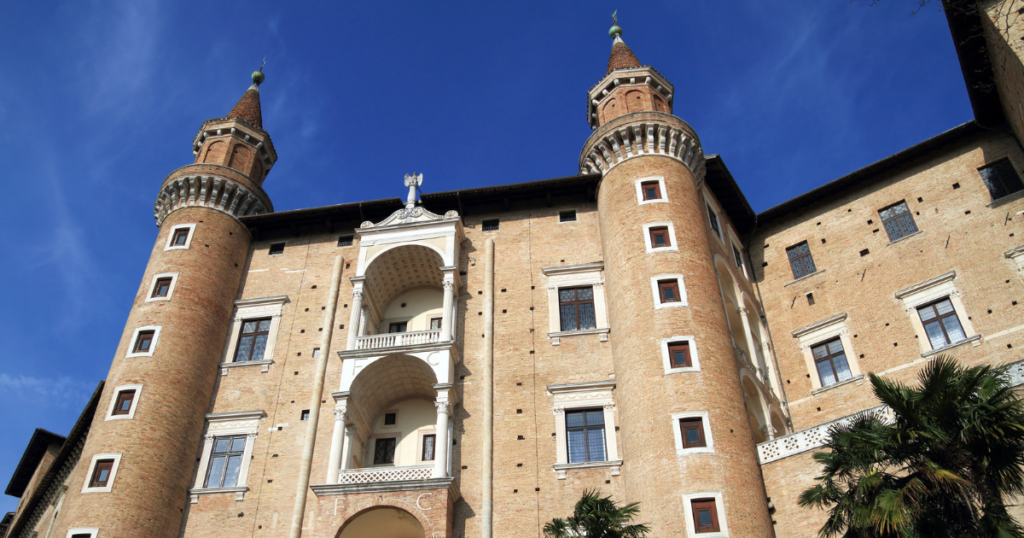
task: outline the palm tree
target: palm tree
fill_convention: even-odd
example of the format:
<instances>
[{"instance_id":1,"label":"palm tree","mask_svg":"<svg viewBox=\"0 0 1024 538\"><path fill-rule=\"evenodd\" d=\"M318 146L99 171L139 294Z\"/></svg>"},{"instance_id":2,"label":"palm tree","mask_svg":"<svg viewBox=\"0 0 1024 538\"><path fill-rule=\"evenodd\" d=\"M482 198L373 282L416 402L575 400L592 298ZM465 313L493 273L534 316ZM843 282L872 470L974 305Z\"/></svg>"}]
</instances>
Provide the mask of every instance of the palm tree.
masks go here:
<instances>
[{"instance_id":1,"label":"palm tree","mask_svg":"<svg viewBox=\"0 0 1024 538\"><path fill-rule=\"evenodd\" d=\"M870 375L875 395L892 410L895 418L890 424L866 413L846 425L831 428L831 440L813 457L824 468L815 485L800 494L799 504L829 510L828 519L818 533L822 538L963 537L1024 538L1024 529L1008 515L1003 499L1024 493L1024 405L1004 377L1005 369L982 366L965 368L948 356L939 356L919 373L919 387Z\"/></svg>"},{"instance_id":2,"label":"palm tree","mask_svg":"<svg viewBox=\"0 0 1024 538\"><path fill-rule=\"evenodd\" d=\"M545 524L543 530L546 536L553 538L583 537L590 538L643 538L650 531L645 524L631 524L632 519L639 513L639 503L630 503L621 507L609 497L601 497L596 490L587 490L576 504L573 515L565 519L557 518Z\"/></svg>"}]
</instances>

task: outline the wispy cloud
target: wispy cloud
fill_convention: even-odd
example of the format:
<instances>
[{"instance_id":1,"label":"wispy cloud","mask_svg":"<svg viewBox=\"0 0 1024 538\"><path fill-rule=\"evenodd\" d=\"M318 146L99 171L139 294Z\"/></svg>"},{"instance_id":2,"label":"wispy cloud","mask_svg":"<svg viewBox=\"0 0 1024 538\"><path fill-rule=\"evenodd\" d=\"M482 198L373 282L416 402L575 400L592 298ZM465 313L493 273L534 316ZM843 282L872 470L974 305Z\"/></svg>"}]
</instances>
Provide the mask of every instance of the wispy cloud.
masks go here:
<instances>
[{"instance_id":1,"label":"wispy cloud","mask_svg":"<svg viewBox=\"0 0 1024 538\"><path fill-rule=\"evenodd\" d=\"M46 402L56 407L77 406L82 405L95 388L95 384L70 377L44 378L22 375L13 375L0 372L0 399L14 399L22 401Z\"/></svg>"}]
</instances>

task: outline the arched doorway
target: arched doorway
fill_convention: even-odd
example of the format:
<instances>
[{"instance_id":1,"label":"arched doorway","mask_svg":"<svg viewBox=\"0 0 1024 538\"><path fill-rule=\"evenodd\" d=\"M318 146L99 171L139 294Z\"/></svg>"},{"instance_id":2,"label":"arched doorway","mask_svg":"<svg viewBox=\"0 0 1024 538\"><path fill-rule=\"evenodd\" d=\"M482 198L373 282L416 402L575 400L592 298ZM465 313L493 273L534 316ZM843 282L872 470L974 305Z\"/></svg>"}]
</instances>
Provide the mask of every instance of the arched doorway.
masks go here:
<instances>
[{"instance_id":1,"label":"arched doorway","mask_svg":"<svg viewBox=\"0 0 1024 538\"><path fill-rule=\"evenodd\" d=\"M392 507L378 507L361 512L348 520L339 531L337 538L425 538L425 531L423 526L417 518L405 510Z\"/></svg>"}]
</instances>

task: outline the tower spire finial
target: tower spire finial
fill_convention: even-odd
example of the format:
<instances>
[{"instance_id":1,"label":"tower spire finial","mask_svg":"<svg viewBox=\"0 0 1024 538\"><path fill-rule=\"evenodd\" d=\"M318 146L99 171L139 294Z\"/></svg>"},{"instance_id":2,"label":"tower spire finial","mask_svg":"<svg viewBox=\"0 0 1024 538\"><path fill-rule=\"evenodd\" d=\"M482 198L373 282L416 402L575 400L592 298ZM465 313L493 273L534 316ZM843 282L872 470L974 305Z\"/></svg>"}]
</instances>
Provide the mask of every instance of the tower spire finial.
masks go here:
<instances>
[{"instance_id":1,"label":"tower spire finial","mask_svg":"<svg viewBox=\"0 0 1024 538\"><path fill-rule=\"evenodd\" d=\"M622 34L622 29L618 26L617 21L617 9L612 14L613 22L613 26L610 28L609 33L610 37L614 39L620 39Z\"/></svg>"},{"instance_id":2,"label":"tower spire finial","mask_svg":"<svg viewBox=\"0 0 1024 538\"><path fill-rule=\"evenodd\" d=\"M252 79L254 87L258 88L259 85L265 80L265 76L262 72L266 62L266 58L264 58L261 64L260 68L252 73Z\"/></svg>"}]
</instances>

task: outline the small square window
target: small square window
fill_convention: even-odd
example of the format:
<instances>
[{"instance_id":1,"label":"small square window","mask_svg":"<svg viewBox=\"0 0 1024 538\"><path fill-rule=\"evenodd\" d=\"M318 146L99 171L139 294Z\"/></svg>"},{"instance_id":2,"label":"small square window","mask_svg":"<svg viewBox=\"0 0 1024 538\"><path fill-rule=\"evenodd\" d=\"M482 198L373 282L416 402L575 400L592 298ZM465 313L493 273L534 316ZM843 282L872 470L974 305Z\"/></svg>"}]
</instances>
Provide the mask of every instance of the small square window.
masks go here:
<instances>
[{"instance_id":1,"label":"small square window","mask_svg":"<svg viewBox=\"0 0 1024 538\"><path fill-rule=\"evenodd\" d=\"M883 225L891 242L902 238L917 232L918 229L911 213L905 201L903 201L883 209L879 211Z\"/></svg>"},{"instance_id":2,"label":"small square window","mask_svg":"<svg viewBox=\"0 0 1024 538\"><path fill-rule=\"evenodd\" d=\"M437 330L441 329L443 319L440 317L430 318L430 330Z\"/></svg>"},{"instance_id":3,"label":"small square window","mask_svg":"<svg viewBox=\"0 0 1024 538\"><path fill-rule=\"evenodd\" d=\"M130 411L136 394L136 390L123 390L118 393L112 415L128 415Z\"/></svg>"},{"instance_id":4,"label":"small square window","mask_svg":"<svg viewBox=\"0 0 1024 538\"><path fill-rule=\"evenodd\" d=\"M668 349L671 367L673 368L688 367L692 366L690 347L689 342L677 342L668 344Z\"/></svg>"},{"instance_id":5,"label":"small square window","mask_svg":"<svg viewBox=\"0 0 1024 538\"><path fill-rule=\"evenodd\" d=\"M699 534L703 533L720 532L716 502L714 498L707 498L705 499L693 499L691 503L695 532Z\"/></svg>"},{"instance_id":6,"label":"small square window","mask_svg":"<svg viewBox=\"0 0 1024 538\"><path fill-rule=\"evenodd\" d=\"M717 213L713 210L709 203L707 206L708 215L711 228L720 239L722 238L722 233Z\"/></svg>"},{"instance_id":7,"label":"small square window","mask_svg":"<svg viewBox=\"0 0 1024 538\"><path fill-rule=\"evenodd\" d=\"M190 228L178 228L174 230L173 235L171 241L171 246L180 247L186 246L188 242L188 238L191 230Z\"/></svg>"},{"instance_id":8,"label":"small square window","mask_svg":"<svg viewBox=\"0 0 1024 538\"><path fill-rule=\"evenodd\" d=\"M300 416L300 420L305 421L309 420L310 416L310 410L306 409L302 410Z\"/></svg>"},{"instance_id":9,"label":"small square window","mask_svg":"<svg viewBox=\"0 0 1024 538\"><path fill-rule=\"evenodd\" d=\"M796 245L787 248L786 250L793 274L795 280L816 272L816 268L807 241L804 241Z\"/></svg>"},{"instance_id":10,"label":"small square window","mask_svg":"<svg viewBox=\"0 0 1024 538\"><path fill-rule=\"evenodd\" d=\"M644 201L662 199L660 185L659 181L646 181L641 183L641 190Z\"/></svg>"},{"instance_id":11,"label":"small square window","mask_svg":"<svg viewBox=\"0 0 1024 538\"><path fill-rule=\"evenodd\" d=\"M917 308L922 324L927 335L932 349L936 349L957 343L967 338L954 308L949 298L947 297L936 302Z\"/></svg>"},{"instance_id":12,"label":"small square window","mask_svg":"<svg viewBox=\"0 0 1024 538\"><path fill-rule=\"evenodd\" d=\"M1011 163L1008 159L1003 159L977 169L990 193L993 200L995 200L1019 191L1024 190L1024 184Z\"/></svg>"},{"instance_id":13,"label":"small square window","mask_svg":"<svg viewBox=\"0 0 1024 538\"><path fill-rule=\"evenodd\" d=\"M495 231L499 229L499 219L488 219L482 221L482 231Z\"/></svg>"},{"instance_id":14,"label":"small square window","mask_svg":"<svg viewBox=\"0 0 1024 538\"><path fill-rule=\"evenodd\" d=\"M658 281L658 285L661 303L681 302L681 297L679 291L678 280L663 280Z\"/></svg>"},{"instance_id":15,"label":"small square window","mask_svg":"<svg viewBox=\"0 0 1024 538\"><path fill-rule=\"evenodd\" d=\"M577 222L577 216L575 210L569 210L567 211L563 211L559 213L559 218L560 222Z\"/></svg>"},{"instance_id":16,"label":"small square window","mask_svg":"<svg viewBox=\"0 0 1024 538\"><path fill-rule=\"evenodd\" d=\"M103 460L98 460L95 465L92 476L89 483L89 488L102 488L107 487L108 482L114 463L114 459L105 459Z\"/></svg>"},{"instance_id":17,"label":"small square window","mask_svg":"<svg viewBox=\"0 0 1024 538\"><path fill-rule=\"evenodd\" d=\"M429 434L423 436L423 444L421 456L422 461L433 461L435 458L435 452L436 434Z\"/></svg>"},{"instance_id":18,"label":"small square window","mask_svg":"<svg viewBox=\"0 0 1024 538\"><path fill-rule=\"evenodd\" d=\"M651 248L664 248L672 246L671 238L669 234L668 227L652 227L649 229L651 244Z\"/></svg>"},{"instance_id":19,"label":"small square window","mask_svg":"<svg viewBox=\"0 0 1024 538\"><path fill-rule=\"evenodd\" d=\"M337 247L351 246L353 245L354 237L353 235L348 235L344 236L340 236L337 243Z\"/></svg>"},{"instance_id":20,"label":"small square window","mask_svg":"<svg viewBox=\"0 0 1024 538\"><path fill-rule=\"evenodd\" d=\"M397 442L397 438L384 438L376 439L375 443L373 463L376 465L389 464L394 464L394 456Z\"/></svg>"},{"instance_id":21,"label":"small square window","mask_svg":"<svg viewBox=\"0 0 1024 538\"><path fill-rule=\"evenodd\" d=\"M396 425L397 413L393 412L385 413L384 420L384 425Z\"/></svg>"},{"instance_id":22,"label":"small square window","mask_svg":"<svg viewBox=\"0 0 1024 538\"><path fill-rule=\"evenodd\" d=\"M312 355L313 358L319 358L320 356L320 348L314 348Z\"/></svg>"},{"instance_id":23,"label":"small square window","mask_svg":"<svg viewBox=\"0 0 1024 538\"><path fill-rule=\"evenodd\" d=\"M154 287L152 296L153 298L162 297L167 297L170 289L171 285L173 279L169 277L158 278Z\"/></svg>"},{"instance_id":24,"label":"small square window","mask_svg":"<svg viewBox=\"0 0 1024 538\"><path fill-rule=\"evenodd\" d=\"M704 431L703 418L691 418L681 419L679 423L682 440L683 449L706 447L707 445Z\"/></svg>"},{"instance_id":25,"label":"small square window","mask_svg":"<svg viewBox=\"0 0 1024 538\"><path fill-rule=\"evenodd\" d=\"M270 245L269 250L269 255L273 255L282 254L284 251L285 243L275 243Z\"/></svg>"},{"instance_id":26,"label":"small square window","mask_svg":"<svg viewBox=\"0 0 1024 538\"><path fill-rule=\"evenodd\" d=\"M146 331L140 331L136 339L132 353L150 353L151 348L155 333L156 331L148 330Z\"/></svg>"},{"instance_id":27,"label":"small square window","mask_svg":"<svg viewBox=\"0 0 1024 538\"><path fill-rule=\"evenodd\" d=\"M270 317L265 319L243 320L234 361L239 362L259 361L263 360L267 345L271 325L272 321Z\"/></svg>"}]
</instances>

